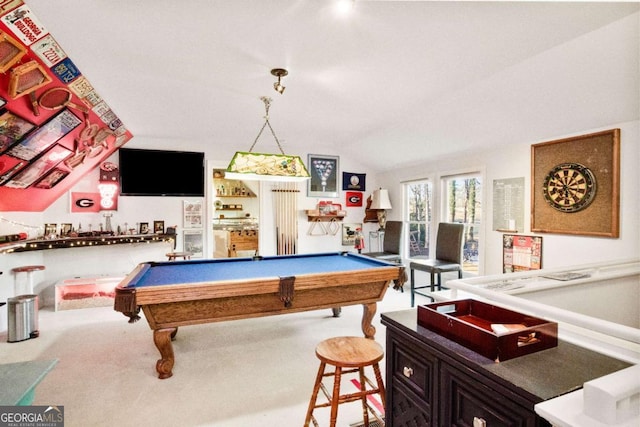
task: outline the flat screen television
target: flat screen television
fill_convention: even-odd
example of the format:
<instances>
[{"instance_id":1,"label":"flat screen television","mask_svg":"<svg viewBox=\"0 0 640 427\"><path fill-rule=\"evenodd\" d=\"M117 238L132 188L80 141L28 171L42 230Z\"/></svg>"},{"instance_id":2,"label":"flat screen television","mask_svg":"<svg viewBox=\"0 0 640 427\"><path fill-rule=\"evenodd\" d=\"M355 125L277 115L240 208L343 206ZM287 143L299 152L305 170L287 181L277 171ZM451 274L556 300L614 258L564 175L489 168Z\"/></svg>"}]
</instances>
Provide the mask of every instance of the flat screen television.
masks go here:
<instances>
[{"instance_id":1,"label":"flat screen television","mask_svg":"<svg viewBox=\"0 0 640 427\"><path fill-rule=\"evenodd\" d=\"M121 196L181 196L204 197L205 176L204 153L197 152L119 148L119 175L121 192Z\"/></svg>"}]
</instances>

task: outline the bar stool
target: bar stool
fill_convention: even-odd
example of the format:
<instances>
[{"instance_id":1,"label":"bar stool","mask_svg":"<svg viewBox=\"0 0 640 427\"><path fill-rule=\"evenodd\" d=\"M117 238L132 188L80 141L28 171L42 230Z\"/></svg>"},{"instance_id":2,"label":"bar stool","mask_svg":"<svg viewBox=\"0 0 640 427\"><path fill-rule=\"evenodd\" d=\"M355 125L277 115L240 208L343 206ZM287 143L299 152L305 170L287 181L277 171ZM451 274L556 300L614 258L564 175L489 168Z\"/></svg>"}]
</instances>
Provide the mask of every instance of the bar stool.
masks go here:
<instances>
[{"instance_id":1,"label":"bar stool","mask_svg":"<svg viewBox=\"0 0 640 427\"><path fill-rule=\"evenodd\" d=\"M33 272L38 271L45 270L45 266L41 265L29 265L27 266L16 267L11 270L15 274L14 283L14 292L16 296L22 294L19 291L19 285L18 278L20 273L26 273L27 275L28 290L25 294L34 294L34 289Z\"/></svg>"},{"instance_id":2,"label":"bar stool","mask_svg":"<svg viewBox=\"0 0 640 427\"><path fill-rule=\"evenodd\" d=\"M376 394L380 396L383 409L385 404L385 391L378 363L384 356L384 352L381 346L373 340L361 337L336 337L322 341L316 348L316 355L320 360L320 365L307 412L304 426L308 427L311 421L318 427L318 423L312 412L317 408L330 407L330 427L335 427L339 404L361 400L364 426L369 427L369 411L381 426L385 425L381 415L376 412L367 399L371 395ZM355 373L359 373L360 390L354 393L340 394L341 375ZM323 377L334 377L333 388L331 394L323 383ZM364 369L368 366L372 367L375 374L376 384L366 377ZM316 404L319 390L321 389L329 402ZM327 364L331 365L335 368L333 372L324 372ZM370 387L367 391L366 385Z\"/></svg>"},{"instance_id":3,"label":"bar stool","mask_svg":"<svg viewBox=\"0 0 640 427\"><path fill-rule=\"evenodd\" d=\"M174 261L178 258L182 257L184 259L182 260L187 260L191 259L192 253L188 252L171 252L166 254L167 258L168 256L168 261Z\"/></svg>"}]
</instances>

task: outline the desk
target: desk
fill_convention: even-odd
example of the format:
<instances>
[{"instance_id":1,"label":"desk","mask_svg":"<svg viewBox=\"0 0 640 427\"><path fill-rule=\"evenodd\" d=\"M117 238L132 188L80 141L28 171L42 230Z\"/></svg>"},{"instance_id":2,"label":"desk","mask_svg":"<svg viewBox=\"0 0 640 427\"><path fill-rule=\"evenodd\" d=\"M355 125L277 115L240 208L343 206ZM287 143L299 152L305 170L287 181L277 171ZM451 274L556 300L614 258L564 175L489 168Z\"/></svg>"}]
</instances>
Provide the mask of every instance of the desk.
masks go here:
<instances>
[{"instance_id":1,"label":"desk","mask_svg":"<svg viewBox=\"0 0 640 427\"><path fill-rule=\"evenodd\" d=\"M0 405L13 406L13 405L24 406L28 406L32 404L35 396L35 388L53 367L57 364L58 360L39 360L15 363L5 364L0 364L0 383L2 386L0 389Z\"/></svg>"},{"instance_id":2,"label":"desk","mask_svg":"<svg viewBox=\"0 0 640 427\"><path fill-rule=\"evenodd\" d=\"M143 263L139 264L116 289L114 308L129 317L131 322L136 321L141 307L153 332L154 342L162 357L155 366L161 379L171 377L174 357L171 341L180 326L289 313L359 304L363 304L362 331L367 338L373 338L376 330L371 323L377 308L377 301L382 300L390 282L404 274L403 267L353 253L339 252L333 253L249 258L235 258Z\"/></svg>"}]
</instances>

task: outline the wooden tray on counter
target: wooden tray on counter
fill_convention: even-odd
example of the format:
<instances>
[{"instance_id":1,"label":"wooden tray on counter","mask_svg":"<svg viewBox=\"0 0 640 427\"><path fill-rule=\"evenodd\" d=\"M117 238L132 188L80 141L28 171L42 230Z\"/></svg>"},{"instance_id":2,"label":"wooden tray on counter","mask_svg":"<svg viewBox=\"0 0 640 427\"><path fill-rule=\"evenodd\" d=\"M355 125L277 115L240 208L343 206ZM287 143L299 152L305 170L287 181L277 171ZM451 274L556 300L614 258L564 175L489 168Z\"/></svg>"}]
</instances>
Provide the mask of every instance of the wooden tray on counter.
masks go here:
<instances>
[{"instance_id":1,"label":"wooden tray on counter","mask_svg":"<svg viewBox=\"0 0 640 427\"><path fill-rule=\"evenodd\" d=\"M497 362L511 359L543 350L556 347L558 342L557 335L558 328L557 323L520 313L472 299L466 299L429 304L418 307L418 324Z\"/></svg>"}]
</instances>

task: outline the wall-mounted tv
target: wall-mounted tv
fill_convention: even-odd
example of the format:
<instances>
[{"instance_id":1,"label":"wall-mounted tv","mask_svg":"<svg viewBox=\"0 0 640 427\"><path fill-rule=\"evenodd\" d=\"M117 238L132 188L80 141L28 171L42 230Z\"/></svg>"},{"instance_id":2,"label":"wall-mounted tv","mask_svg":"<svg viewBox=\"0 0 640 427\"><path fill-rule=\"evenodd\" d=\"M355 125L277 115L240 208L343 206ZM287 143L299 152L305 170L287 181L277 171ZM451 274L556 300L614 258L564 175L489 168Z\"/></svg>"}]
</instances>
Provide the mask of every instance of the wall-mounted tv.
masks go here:
<instances>
[{"instance_id":1,"label":"wall-mounted tv","mask_svg":"<svg viewBox=\"0 0 640 427\"><path fill-rule=\"evenodd\" d=\"M119 165L121 196L182 196L203 197L205 189L205 176L204 153L196 152L140 149L119 148Z\"/></svg>"}]
</instances>

